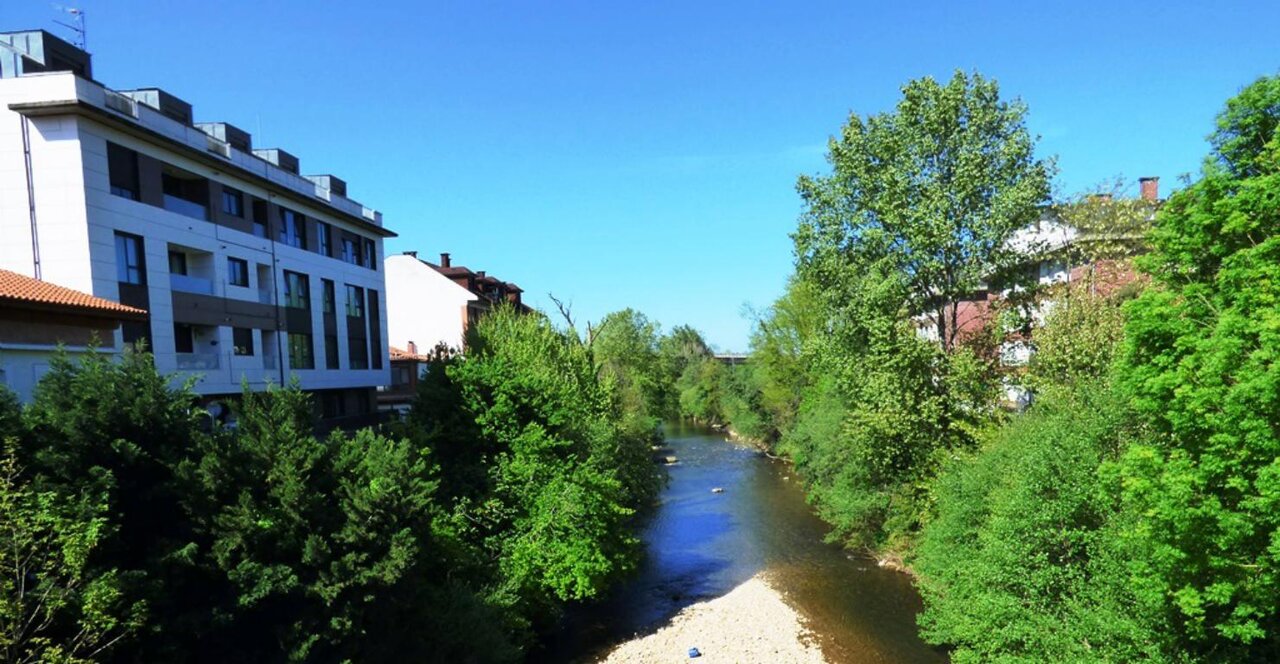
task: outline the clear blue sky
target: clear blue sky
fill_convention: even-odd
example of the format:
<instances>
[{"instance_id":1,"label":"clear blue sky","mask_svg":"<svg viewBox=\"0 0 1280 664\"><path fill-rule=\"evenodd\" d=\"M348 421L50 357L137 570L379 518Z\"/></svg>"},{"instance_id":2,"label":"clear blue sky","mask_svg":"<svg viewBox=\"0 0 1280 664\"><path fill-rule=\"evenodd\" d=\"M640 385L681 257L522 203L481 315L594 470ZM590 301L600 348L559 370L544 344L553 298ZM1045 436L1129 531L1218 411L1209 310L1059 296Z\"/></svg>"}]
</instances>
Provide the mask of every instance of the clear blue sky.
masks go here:
<instances>
[{"instance_id":1,"label":"clear blue sky","mask_svg":"<svg viewBox=\"0 0 1280 664\"><path fill-rule=\"evenodd\" d=\"M387 226L400 233L387 251L452 252L457 262L517 282L535 306L546 306L548 291L572 303L579 320L594 320L615 309L633 306L665 325L692 323L724 350L745 348L750 326L742 315L743 304L766 305L780 292L793 263L789 238L800 207L793 188L796 175L823 171L825 142L852 111L864 114L891 108L903 81L973 68L1000 81L1004 95L1024 99L1043 155L1058 155L1060 192L1075 193L1113 176L1160 175L1164 192L1199 165L1214 115L1226 98L1258 76L1280 72L1280 2L917 2L861 3L635 2L353 2L349 1L195 2L83 0L97 79L114 88L160 86L192 103L200 121L227 121L251 131L258 147L280 147L300 156L304 173L331 172L347 180L352 197L384 212ZM52 1L4 0L0 29L44 27L65 36Z\"/></svg>"}]
</instances>

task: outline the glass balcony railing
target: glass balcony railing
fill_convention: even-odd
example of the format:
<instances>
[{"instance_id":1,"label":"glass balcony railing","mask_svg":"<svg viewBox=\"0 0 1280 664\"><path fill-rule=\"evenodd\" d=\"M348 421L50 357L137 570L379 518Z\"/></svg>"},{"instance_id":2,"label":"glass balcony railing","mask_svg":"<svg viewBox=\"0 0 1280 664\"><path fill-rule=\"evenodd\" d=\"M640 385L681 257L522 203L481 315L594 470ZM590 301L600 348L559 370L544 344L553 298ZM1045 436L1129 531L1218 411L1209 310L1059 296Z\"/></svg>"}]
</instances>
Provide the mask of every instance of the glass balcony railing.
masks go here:
<instances>
[{"instance_id":1,"label":"glass balcony railing","mask_svg":"<svg viewBox=\"0 0 1280 664\"><path fill-rule=\"evenodd\" d=\"M212 295L214 294L213 284L211 280L187 275L175 274L170 274L170 281L172 290L189 293Z\"/></svg>"},{"instance_id":2,"label":"glass balcony railing","mask_svg":"<svg viewBox=\"0 0 1280 664\"><path fill-rule=\"evenodd\" d=\"M220 365L219 359L219 355L215 353L176 353L178 370L199 370L204 371L218 369Z\"/></svg>"},{"instance_id":3,"label":"glass balcony railing","mask_svg":"<svg viewBox=\"0 0 1280 664\"><path fill-rule=\"evenodd\" d=\"M275 370L279 369L279 360L277 356L271 355L263 355L263 368L269 370Z\"/></svg>"},{"instance_id":4,"label":"glass balcony railing","mask_svg":"<svg viewBox=\"0 0 1280 664\"><path fill-rule=\"evenodd\" d=\"M192 202L185 199L167 194L163 195L163 205L164 209L186 216L201 220L208 220L208 210L207 206Z\"/></svg>"}]
</instances>

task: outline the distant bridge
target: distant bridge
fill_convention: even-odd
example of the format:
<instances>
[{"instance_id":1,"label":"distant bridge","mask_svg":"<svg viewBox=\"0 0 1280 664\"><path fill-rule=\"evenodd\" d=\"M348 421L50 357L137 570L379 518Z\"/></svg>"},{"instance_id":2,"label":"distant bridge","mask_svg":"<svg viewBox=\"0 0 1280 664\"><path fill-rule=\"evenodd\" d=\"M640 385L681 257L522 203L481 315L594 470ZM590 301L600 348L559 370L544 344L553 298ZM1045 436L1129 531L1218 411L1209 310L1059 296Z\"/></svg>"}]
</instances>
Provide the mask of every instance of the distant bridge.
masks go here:
<instances>
[{"instance_id":1,"label":"distant bridge","mask_svg":"<svg viewBox=\"0 0 1280 664\"><path fill-rule=\"evenodd\" d=\"M714 359L724 364L731 365L736 365L743 364L749 360L749 355L744 353L719 353L713 355Z\"/></svg>"}]
</instances>

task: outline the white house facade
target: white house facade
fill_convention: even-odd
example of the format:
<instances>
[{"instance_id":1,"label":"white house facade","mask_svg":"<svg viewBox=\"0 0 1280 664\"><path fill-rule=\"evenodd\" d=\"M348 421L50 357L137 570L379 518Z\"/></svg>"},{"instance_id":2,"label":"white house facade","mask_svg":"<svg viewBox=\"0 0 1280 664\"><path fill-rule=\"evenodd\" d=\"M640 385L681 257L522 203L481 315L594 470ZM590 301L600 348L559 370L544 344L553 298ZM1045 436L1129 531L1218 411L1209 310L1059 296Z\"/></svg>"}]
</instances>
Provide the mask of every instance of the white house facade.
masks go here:
<instances>
[{"instance_id":1,"label":"white house facade","mask_svg":"<svg viewBox=\"0 0 1280 664\"><path fill-rule=\"evenodd\" d=\"M413 253L387 256L385 262L387 290L388 326L390 345L400 349L416 348L420 352L426 352L441 344L461 350L472 304L479 301L480 297L439 272L436 268L419 259Z\"/></svg>"}]
</instances>

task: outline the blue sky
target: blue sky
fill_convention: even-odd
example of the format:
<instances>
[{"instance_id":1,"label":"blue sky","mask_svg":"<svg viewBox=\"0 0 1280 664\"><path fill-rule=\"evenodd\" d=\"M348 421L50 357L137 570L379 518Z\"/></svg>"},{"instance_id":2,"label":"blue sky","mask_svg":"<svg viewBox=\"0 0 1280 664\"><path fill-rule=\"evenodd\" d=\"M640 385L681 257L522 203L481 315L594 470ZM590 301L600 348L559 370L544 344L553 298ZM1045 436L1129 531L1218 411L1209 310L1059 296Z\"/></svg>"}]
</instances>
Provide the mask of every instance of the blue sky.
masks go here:
<instances>
[{"instance_id":1,"label":"blue sky","mask_svg":"<svg viewBox=\"0 0 1280 664\"><path fill-rule=\"evenodd\" d=\"M400 234L387 251L452 252L456 262L520 283L532 305L545 307L548 292L571 302L580 322L630 305L665 325L692 324L723 350L745 349L750 328L743 305L765 306L780 292L793 263L789 237L800 208L793 186L797 175L823 171L825 143L851 112L866 114L891 108L904 81L926 75L945 77L958 67L998 79L1005 96L1023 98L1043 156L1058 156L1060 191L1070 195L1114 176L1160 176L1164 193L1199 166L1213 117L1225 99L1256 77L1280 72L1280 2L816 3L608 2L202 2L83 0L96 77L112 88L160 86L194 104L198 121L228 121L252 132L257 147L280 147L300 156L303 173L333 173L348 180L350 196L384 212L386 224ZM45 28L67 37L51 1L7 0L0 12L0 29Z\"/></svg>"}]
</instances>

